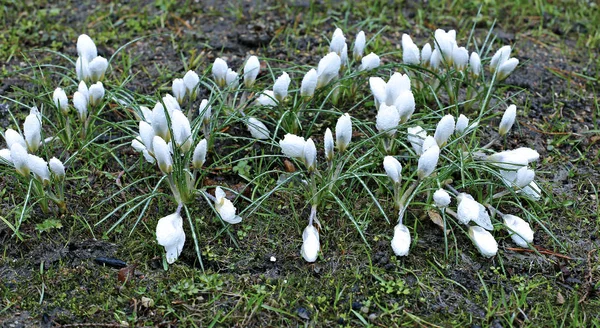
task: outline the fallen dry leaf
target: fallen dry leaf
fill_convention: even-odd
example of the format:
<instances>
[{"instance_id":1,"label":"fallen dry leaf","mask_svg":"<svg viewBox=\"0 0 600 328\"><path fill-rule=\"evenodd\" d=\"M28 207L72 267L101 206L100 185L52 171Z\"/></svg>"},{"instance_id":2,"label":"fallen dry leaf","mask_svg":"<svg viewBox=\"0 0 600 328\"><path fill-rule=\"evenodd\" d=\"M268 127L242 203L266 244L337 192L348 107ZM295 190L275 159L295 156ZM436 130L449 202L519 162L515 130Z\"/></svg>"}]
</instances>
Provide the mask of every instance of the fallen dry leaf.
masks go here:
<instances>
[{"instance_id":1,"label":"fallen dry leaf","mask_svg":"<svg viewBox=\"0 0 600 328\"><path fill-rule=\"evenodd\" d=\"M442 218L438 212L432 209L427 211L428 215L432 222L438 226L444 231L444 222ZM452 229L446 229L446 234L448 234L450 233Z\"/></svg>"}]
</instances>

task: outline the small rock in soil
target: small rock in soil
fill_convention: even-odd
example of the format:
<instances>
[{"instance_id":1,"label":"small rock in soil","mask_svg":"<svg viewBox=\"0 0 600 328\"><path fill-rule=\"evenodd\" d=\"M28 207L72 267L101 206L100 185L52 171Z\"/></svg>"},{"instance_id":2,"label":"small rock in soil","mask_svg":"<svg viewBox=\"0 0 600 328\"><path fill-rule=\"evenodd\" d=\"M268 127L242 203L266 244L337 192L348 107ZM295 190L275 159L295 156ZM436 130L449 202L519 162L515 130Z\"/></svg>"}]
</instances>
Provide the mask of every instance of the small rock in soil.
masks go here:
<instances>
[{"instance_id":1,"label":"small rock in soil","mask_svg":"<svg viewBox=\"0 0 600 328\"><path fill-rule=\"evenodd\" d=\"M309 320L310 318L310 312L306 309L302 307L298 307L300 308L297 308L297 313L300 318L305 320Z\"/></svg>"}]
</instances>

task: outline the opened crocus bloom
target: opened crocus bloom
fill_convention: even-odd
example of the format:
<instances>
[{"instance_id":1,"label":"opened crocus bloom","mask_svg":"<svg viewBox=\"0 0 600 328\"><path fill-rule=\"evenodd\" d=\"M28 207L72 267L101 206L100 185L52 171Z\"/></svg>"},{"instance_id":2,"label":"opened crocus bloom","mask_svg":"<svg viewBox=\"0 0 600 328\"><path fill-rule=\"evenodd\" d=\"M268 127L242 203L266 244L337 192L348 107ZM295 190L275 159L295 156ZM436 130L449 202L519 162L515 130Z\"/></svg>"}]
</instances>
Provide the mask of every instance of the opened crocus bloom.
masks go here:
<instances>
[{"instance_id":1,"label":"opened crocus bloom","mask_svg":"<svg viewBox=\"0 0 600 328\"><path fill-rule=\"evenodd\" d=\"M310 223L304 230L302 235L303 239L303 243L301 249L301 255L305 261L310 262L315 262L317 259L320 246L319 234L316 228Z\"/></svg>"},{"instance_id":2,"label":"opened crocus bloom","mask_svg":"<svg viewBox=\"0 0 600 328\"><path fill-rule=\"evenodd\" d=\"M183 223L181 215L177 212L160 219L157 224L156 229L156 236L158 244L165 247L167 263L171 264L175 262L182 251L185 241L185 234L183 228Z\"/></svg>"},{"instance_id":3,"label":"opened crocus bloom","mask_svg":"<svg viewBox=\"0 0 600 328\"><path fill-rule=\"evenodd\" d=\"M216 197L215 206L216 210L224 221L231 224L236 224L242 221L242 218L236 214L236 209L230 200L226 198L225 192L218 186L215 191L215 199Z\"/></svg>"},{"instance_id":4,"label":"opened crocus bloom","mask_svg":"<svg viewBox=\"0 0 600 328\"><path fill-rule=\"evenodd\" d=\"M493 226L491 220L487 211L483 205L473 199L471 195L465 193L461 193L456 197L458 204L457 214L458 220L462 223L466 225L471 221L475 222L478 225L485 229L489 230L493 230Z\"/></svg>"}]
</instances>

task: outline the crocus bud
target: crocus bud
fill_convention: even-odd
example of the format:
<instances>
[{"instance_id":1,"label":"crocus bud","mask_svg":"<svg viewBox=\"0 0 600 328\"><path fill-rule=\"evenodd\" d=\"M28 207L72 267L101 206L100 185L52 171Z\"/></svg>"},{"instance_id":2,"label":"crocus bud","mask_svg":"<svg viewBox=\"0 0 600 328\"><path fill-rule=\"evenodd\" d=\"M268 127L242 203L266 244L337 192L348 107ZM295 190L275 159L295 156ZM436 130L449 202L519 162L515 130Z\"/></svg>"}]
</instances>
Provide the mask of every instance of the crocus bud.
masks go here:
<instances>
[{"instance_id":1,"label":"crocus bud","mask_svg":"<svg viewBox=\"0 0 600 328\"><path fill-rule=\"evenodd\" d=\"M246 87L247 88L251 88L253 86L258 75L260 70L260 63L257 57L255 56L250 56L246 62L243 72L244 76L244 83Z\"/></svg>"},{"instance_id":2,"label":"crocus bud","mask_svg":"<svg viewBox=\"0 0 600 328\"><path fill-rule=\"evenodd\" d=\"M176 145L180 148L182 152L187 152L192 146L193 140L190 123L185 114L181 111L173 111L172 122L173 139Z\"/></svg>"},{"instance_id":3,"label":"crocus bud","mask_svg":"<svg viewBox=\"0 0 600 328\"><path fill-rule=\"evenodd\" d=\"M237 89L237 88L239 85L239 77L238 73L234 71L230 68L228 68L226 76L226 84L232 89Z\"/></svg>"},{"instance_id":4,"label":"crocus bud","mask_svg":"<svg viewBox=\"0 0 600 328\"><path fill-rule=\"evenodd\" d=\"M89 63L85 58L79 57L78 58L76 62L76 75L78 79L82 81L87 80L90 78Z\"/></svg>"},{"instance_id":5,"label":"crocus bud","mask_svg":"<svg viewBox=\"0 0 600 328\"><path fill-rule=\"evenodd\" d=\"M477 77L480 75L481 69L481 62L480 57L477 52L472 52L469 59L469 65L471 74L473 77Z\"/></svg>"},{"instance_id":6,"label":"crocus bud","mask_svg":"<svg viewBox=\"0 0 600 328\"><path fill-rule=\"evenodd\" d=\"M203 124L207 125L210 121L210 120L212 113L212 106L208 105L208 101L207 99L203 99L200 104L199 111L199 115L203 117Z\"/></svg>"},{"instance_id":7,"label":"crocus bud","mask_svg":"<svg viewBox=\"0 0 600 328\"><path fill-rule=\"evenodd\" d=\"M6 139L7 146L10 150L14 144L19 144L24 148L28 147L25 140L21 134L14 130L9 128L5 130L4 135L5 141Z\"/></svg>"},{"instance_id":8,"label":"crocus bud","mask_svg":"<svg viewBox=\"0 0 600 328\"><path fill-rule=\"evenodd\" d=\"M469 54L466 48L464 47L460 47L454 46L452 53L453 60L453 64L456 70L460 71L464 71L469 61Z\"/></svg>"},{"instance_id":9,"label":"crocus bud","mask_svg":"<svg viewBox=\"0 0 600 328\"><path fill-rule=\"evenodd\" d=\"M433 194L433 198L435 205L439 208L444 208L448 206L450 204L451 200L450 195L443 189L439 189Z\"/></svg>"},{"instance_id":10,"label":"crocus bud","mask_svg":"<svg viewBox=\"0 0 600 328\"><path fill-rule=\"evenodd\" d=\"M421 127L420 126L416 126L414 127L409 127L407 130L407 138L413 148L413 149L417 155L421 155L422 153L422 147L424 140L427 136L427 132Z\"/></svg>"},{"instance_id":11,"label":"crocus bud","mask_svg":"<svg viewBox=\"0 0 600 328\"><path fill-rule=\"evenodd\" d=\"M307 72L303 78L301 85L300 93L302 97L312 97L316 88L317 84L317 79L318 77L316 69L312 69Z\"/></svg>"},{"instance_id":12,"label":"crocus bud","mask_svg":"<svg viewBox=\"0 0 600 328\"><path fill-rule=\"evenodd\" d=\"M361 63L359 67L359 71L366 71L371 70L377 68L380 64L380 60L379 56L374 53L370 53L370 54L362 58Z\"/></svg>"},{"instance_id":13,"label":"crocus bud","mask_svg":"<svg viewBox=\"0 0 600 328\"><path fill-rule=\"evenodd\" d=\"M187 91L185 83L183 79L177 78L179 79L174 79L172 82L172 92L180 105L183 101Z\"/></svg>"},{"instance_id":14,"label":"crocus bud","mask_svg":"<svg viewBox=\"0 0 600 328\"><path fill-rule=\"evenodd\" d=\"M153 153L153 148L152 143L155 136L155 132L152 126L148 123L144 121L140 121L139 124L139 134L143 144L146 149L151 153Z\"/></svg>"},{"instance_id":15,"label":"crocus bud","mask_svg":"<svg viewBox=\"0 0 600 328\"><path fill-rule=\"evenodd\" d=\"M78 91L74 93L73 98L73 104L77 111L78 111L78 115L81 121L85 121L87 119L88 107L88 99L80 92Z\"/></svg>"},{"instance_id":16,"label":"crocus bud","mask_svg":"<svg viewBox=\"0 0 600 328\"><path fill-rule=\"evenodd\" d=\"M341 65L346 66L348 65L348 48L346 44L344 44L340 55Z\"/></svg>"},{"instance_id":17,"label":"crocus bud","mask_svg":"<svg viewBox=\"0 0 600 328\"><path fill-rule=\"evenodd\" d=\"M383 165L387 175L394 183L399 184L401 181L402 164L395 158L392 156L385 156L384 158Z\"/></svg>"},{"instance_id":18,"label":"crocus bud","mask_svg":"<svg viewBox=\"0 0 600 328\"><path fill-rule=\"evenodd\" d=\"M402 74L398 72L394 72L388 81L385 85L385 102L388 106L395 105L396 101L400 101L398 98L401 96L405 97L408 95L404 92L411 92L411 82L409 76L406 74ZM400 100L404 102L407 100L405 99ZM409 96L412 97L412 94Z\"/></svg>"},{"instance_id":19,"label":"crocus bud","mask_svg":"<svg viewBox=\"0 0 600 328\"><path fill-rule=\"evenodd\" d=\"M172 159L169 148L167 144L164 139L159 136L154 136L152 144L153 144L154 156L161 171L165 174L169 174L173 171L172 164Z\"/></svg>"},{"instance_id":20,"label":"crocus bud","mask_svg":"<svg viewBox=\"0 0 600 328\"><path fill-rule=\"evenodd\" d=\"M203 165L205 163L207 151L207 141L206 139L202 139L196 146L193 153L192 160L192 166L196 169L200 169Z\"/></svg>"},{"instance_id":21,"label":"crocus bud","mask_svg":"<svg viewBox=\"0 0 600 328\"><path fill-rule=\"evenodd\" d=\"M10 149L6 148L2 148L4 149L0 149L0 163L2 159L3 160L8 164L12 165L13 163L11 156L11 154Z\"/></svg>"},{"instance_id":22,"label":"crocus bud","mask_svg":"<svg viewBox=\"0 0 600 328\"><path fill-rule=\"evenodd\" d=\"M105 94L105 90L103 86L102 82L96 82L96 83L90 86L89 89L89 105L93 107L101 103L102 100Z\"/></svg>"},{"instance_id":23,"label":"crocus bud","mask_svg":"<svg viewBox=\"0 0 600 328\"><path fill-rule=\"evenodd\" d=\"M23 176L26 177L30 174L30 169L28 165L29 159L28 154L25 148L19 143L14 143L10 149L10 154L12 162L15 167L16 171Z\"/></svg>"},{"instance_id":24,"label":"crocus bud","mask_svg":"<svg viewBox=\"0 0 600 328\"><path fill-rule=\"evenodd\" d=\"M175 97L169 94L166 94L162 99L164 105L168 112L169 116L171 116L174 110L179 110L180 112L181 108L178 102Z\"/></svg>"},{"instance_id":25,"label":"crocus bud","mask_svg":"<svg viewBox=\"0 0 600 328\"><path fill-rule=\"evenodd\" d=\"M357 61L361 60L363 55L366 43L366 37L364 32L360 31L357 35L354 44L353 52L354 60Z\"/></svg>"},{"instance_id":26,"label":"crocus bud","mask_svg":"<svg viewBox=\"0 0 600 328\"><path fill-rule=\"evenodd\" d=\"M195 97L197 91L197 87L200 81L200 79L198 75L195 71L191 70L188 70L184 76L183 79L187 94L191 97Z\"/></svg>"},{"instance_id":27,"label":"crocus bud","mask_svg":"<svg viewBox=\"0 0 600 328\"><path fill-rule=\"evenodd\" d=\"M341 29L340 28L336 28L331 39L329 51L337 53L340 57L342 52L344 45L346 45L345 38Z\"/></svg>"},{"instance_id":28,"label":"crocus bud","mask_svg":"<svg viewBox=\"0 0 600 328\"><path fill-rule=\"evenodd\" d=\"M166 115L164 106L158 101L153 108L152 121L151 127L153 128L155 136L159 136L166 141L170 141L171 138Z\"/></svg>"},{"instance_id":29,"label":"crocus bud","mask_svg":"<svg viewBox=\"0 0 600 328\"><path fill-rule=\"evenodd\" d=\"M439 146L435 145L424 151L424 153L419 157L417 174L419 179L423 179L429 176L435 169L440 155L440 151Z\"/></svg>"},{"instance_id":30,"label":"crocus bud","mask_svg":"<svg viewBox=\"0 0 600 328\"><path fill-rule=\"evenodd\" d=\"M284 136L284 139L279 142L283 154L291 158L304 158L304 149L306 141L301 137L289 133Z\"/></svg>"},{"instance_id":31,"label":"crocus bud","mask_svg":"<svg viewBox=\"0 0 600 328\"><path fill-rule=\"evenodd\" d=\"M493 230L493 226L491 220L487 211L483 205L473 199L473 197L465 193L462 193L457 196L458 207L457 210L457 217L460 222L466 225L471 221L475 222L479 226L487 230Z\"/></svg>"},{"instance_id":32,"label":"crocus bud","mask_svg":"<svg viewBox=\"0 0 600 328\"><path fill-rule=\"evenodd\" d=\"M460 135L464 134L468 126L469 122L469 120L465 115L461 114L460 113L459 117L456 122L455 129L455 134Z\"/></svg>"},{"instance_id":33,"label":"crocus bud","mask_svg":"<svg viewBox=\"0 0 600 328\"><path fill-rule=\"evenodd\" d=\"M499 131L500 136L502 136L506 135L511 128L515 121L516 115L516 106L513 104L508 107L503 115L502 119L499 126Z\"/></svg>"},{"instance_id":34,"label":"crocus bud","mask_svg":"<svg viewBox=\"0 0 600 328\"><path fill-rule=\"evenodd\" d=\"M307 138L309 139L305 142L304 151L303 150L304 155L304 160L307 168L309 172L313 172L315 170L316 166L316 157L317 153L315 144L311 138Z\"/></svg>"},{"instance_id":35,"label":"crocus bud","mask_svg":"<svg viewBox=\"0 0 600 328\"><path fill-rule=\"evenodd\" d=\"M302 235L303 239L303 243L301 249L301 255L304 259L306 261L311 263L317 261L318 254L320 247L319 234L316 228L310 223L304 230Z\"/></svg>"},{"instance_id":36,"label":"crocus bud","mask_svg":"<svg viewBox=\"0 0 600 328\"><path fill-rule=\"evenodd\" d=\"M491 60L490 64L490 68L492 72L495 72L499 67L503 63L509 59L511 52L511 46L507 45L502 47L494 54L494 55Z\"/></svg>"},{"instance_id":37,"label":"crocus bud","mask_svg":"<svg viewBox=\"0 0 600 328\"><path fill-rule=\"evenodd\" d=\"M407 227L400 223L394 227L394 236L391 242L392 249L397 256L404 256L408 255L409 250L411 242L411 238L410 233Z\"/></svg>"},{"instance_id":38,"label":"crocus bud","mask_svg":"<svg viewBox=\"0 0 600 328\"><path fill-rule=\"evenodd\" d=\"M89 102L89 89L85 81L80 81L79 85L78 83L78 87L77 91L78 91L83 95L84 95L87 102Z\"/></svg>"},{"instance_id":39,"label":"crocus bud","mask_svg":"<svg viewBox=\"0 0 600 328\"><path fill-rule=\"evenodd\" d=\"M440 70L441 69L442 57L441 53L439 49L435 48L432 52L430 58L429 65L432 69L436 70Z\"/></svg>"},{"instance_id":40,"label":"crocus bud","mask_svg":"<svg viewBox=\"0 0 600 328\"><path fill-rule=\"evenodd\" d=\"M320 60L317 69L317 87L315 88L320 88L330 83L333 79L337 77L341 66L341 57L334 52L331 52Z\"/></svg>"},{"instance_id":41,"label":"crocus bud","mask_svg":"<svg viewBox=\"0 0 600 328\"><path fill-rule=\"evenodd\" d=\"M426 43L423 47L421 51L421 64L425 67L429 67L432 53L432 49L430 44L428 43Z\"/></svg>"},{"instance_id":42,"label":"crocus bud","mask_svg":"<svg viewBox=\"0 0 600 328\"><path fill-rule=\"evenodd\" d=\"M32 154L28 154L28 166L32 173L34 173L35 178L39 181L44 185L48 185L50 181L50 172L48 167L48 163L42 158Z\"/></svg>"},{"instance_id":43,"label":"crocus bud","mask_svg":"<svg viewBox=\"0 0 600 328\"><path fill-rule=\"evenodd\" d=\"M280 102L287 97L289 85L291 81L291 80L289 76L285 71L284 73L278 77L274 84L273 88L273 92L276 99Z\"/></svg>"},{"instance_id":44,"label":"crocus bud","mask_svg":"<svg viewBox=\"0 0 600 328\"><path fill-rule=\"evenodd\" d=\"M79 57L84 57L88 63L98 56L97 53L97 49L95 44L89 36L85 34L81 34L78 38L77 43L77 52Z\"/></svg>"},{"instance_id":45,"label":"crocus bud","mask_svg":"<svg viewBox=\"0 0 600 328\"><path fill-rule=\"evenodd\" d=\"M400 118L400 123L406 123L410 118L414 112L416 107L414 96L411 90L403 90L399 95L394 103L394 105L398 111Z\"/></svg>"},{"instance_id":46,"label":"crocus bud","mask_svg":"<svg viewBox=\"0 0 600 328\"><path fill-rule=\"evenodd\" d=\"M270 133L267 127L262 122L255 118L251 117L248 120L248 129L251 135L256 139L262 140L266 140L270 138Z\"/></svg>"},{"instance_id":47,"label":"crocus bud","mask_svg":"<svg viewBox=\"0 0 600 328\"><path fill-rule=\"evenodd\" d=\"M49 166L50 170L55 177L59 180L63 180L65 176L65 168L63 164L60 160L55 157L52 157L49 162Z\"/></svg>"},{"instance_id":48,"label":"crocus bud","mask_svg":"<svg viewBox=\"0 0 600 328\"><path fill-rule=\"evenodd\" d=\"M443 117L438 123L434 136L435 139L439 147L441 147L445 145L450 137L454 131L455 127L455 123L453 115L448 114Z\"/></svg>"},{"instance_id":49,"label":"crocus bud","mask_svg":"<svg viewBox=\"0 0 600 328\"><path fill-rule=\"evenodd\" d=\"M380 104L385 103L387 104L386 100L387 98L387 87L386 83L382 78L378 77L370 77L369 82L370 88L375 100L375 104L377 109L379 109ZM387 105L394 105L392 103Z\"/></svg>"},{"instance_id":50,"label":"crocus bud","mask_svg":"<svg viewBox=\"0 0 600 328\"><path fill-rule=\"evenodd\" d=\"M470 226L468 232L474 244L478 249L483 256L488 258L496 255L498 250L498 245L491 233L480 227L476 226Z\"/></svg>"},{"instance_id":51,"label":"crocus bud","mask_svg":"<svg viewBox=\"0 0 600 328\"><path fill-rule=\"evenodd\" d=\"M376 119L376 127L380 133L386 133L388 137L393 137L397 130L396 128L400 121L400 116L398 111L395 106L388 106L384 103L382 103L378 111Z\"/></svg>"},{"instance_id":52,"label":"crocus bud","mask_svg":"<svg viewBox=\"0 0 600 328\"><path fill-rule=\"evenodd\" d=\"M166 252L166 257L167 263L171 264L175 262L182 251L185 241L185 234L183 228L183 221L181 215L177 212L162 218L158 222L156 228L156 237L158 244L164 247Z\"/></svg>"},{"instance_id":53,"label":"crocus bud","mask_svg":"<svg viewBox=\"0 0 600 328\"><path fill-rule=\"evenodd\" d=\"M29 115L25 119L23 131L25 139L29 152L34 153L38 150L41 144L42 139L41 132L41 127L40 114L37 108L33 107L31 110Z\"/></svg>"},{"instance_id":54,"label":"crocus bud","mask_svg":"<svg viewBox=\"0 0 600 328\"><path fill-rule=\"evenodd\" d=\"M421 147L422 152L424 152L428 150L430 148L434 146L437 146L437 142L433 136L426 136L424 140L423 139L422 149Z\"/></svg>"},{"instance_id":55,"label":"crocus bud","mask_svg":"<svg viewBox=\"0 0 600 328\"><path fill-rule=\"evenodd\" d=\"M218 186L215 191L215 199L216 197L215 206L216 210L224 221L231 224L236 224L241 222L242 218L236 214L236 209L233 204L230 200L226 198L225 192Z\"/></svg>"},{"instance_id":56,"label":"crocus bud","mask_svg":"<svg viewBox=\"0 0 600 328\"><path fill-rule=\"evenodd\" d=\"M65 115L67 115L69 110L68 98L65 92L62 88L58 87L60 88L56 88L53 94L53 101L56 107L61 110L61 112Z\"/></svg>"},{"instance_id":57,"label":"crocus bud","mask_svg":"<svg viewBox=\"0 0 600 328\"><path fill-rule=\"evenodd\" d=\"M404 64L411 65L420 65L420 53L419 49L408 34L403 34L401 43L402 45L403 56L403 60Z\"/></svg>"},{"instance_id":58,"label":"crocus bud","mask_svg":"<svg viewBox=\"0 0 600 328\"><path fill-rule=\"evenodd\" d=\"M503 80L511 74L519 63L519 60L515 58L510 58L503 63L499 66L497 76L499 81Z\"/></svg>"},{"instance_id":59,"label":"crocus bud","mask_svg":"<svg viewBox=\"0 0 600 328\"><path fill-rule=\"evenodd\" d=\"M324 144L325 156L327 161L330 162L333 160L334 154L334 143L332 134L331 130L327 127L324 137Z\"/></svg>"},{"instance_id":60,"label":"crocus bud","mask_svg":"<svg viewBox=\"0 0 600 328\"><path fill-rule=\"evenodd\" d=\"M88 67L90 76L90 80L93 82L98 81L103 79L106 71L108 67L108 63L107 59L101 56L97 56L92 60L88 63Z\"/></svg>"},{"instance_id":61,"label":"crocus bud","mask_svg":"<svg viewBox=\"0 0 600 328\"><path fill-rule=\"evenodd\" d=\"M218 86L222 88L226 85L226 77L228 68L227 64L224 60L220 58L216 58L213 64L212 71L213 76Z\"/></svg>"},{"instance_id":62,"label":"crocus bud","mask_svg":"<svg viewBox=\"0 0 600 328\"><path fill-rule=\"evenodd\" d=\"M348 146L351 141L352 135L352 124L350 115L348 113L344 113L343 115L338 118L335 130L336 134L336 147L340 152L344 152Z\"/></svg>"},{"instance_id":63,"label":"crocus bud","mask_svg":"<svg viewBox=\"0 0 600 328\"><path fill-rule=\"evenodd\" d=\"M278 103L275 98L274 92L271 90L264 90L259 96L256 100L256 101L259 105L271 107L277 106Z\"/></svg>"},{"instance_id":64,"label":"crocus bud","mask_svg":"<svg viewBox=\"0 0 600 328\"><path fill-rule=\"evenodd\" d=\"M518 245L522 247L528 247L528 244L533 243L534 233L529 224L521 218L510 214L505 214L503 217L504 223L508 230L511 235L512 240Z\"/></svg>"}]
</instances>

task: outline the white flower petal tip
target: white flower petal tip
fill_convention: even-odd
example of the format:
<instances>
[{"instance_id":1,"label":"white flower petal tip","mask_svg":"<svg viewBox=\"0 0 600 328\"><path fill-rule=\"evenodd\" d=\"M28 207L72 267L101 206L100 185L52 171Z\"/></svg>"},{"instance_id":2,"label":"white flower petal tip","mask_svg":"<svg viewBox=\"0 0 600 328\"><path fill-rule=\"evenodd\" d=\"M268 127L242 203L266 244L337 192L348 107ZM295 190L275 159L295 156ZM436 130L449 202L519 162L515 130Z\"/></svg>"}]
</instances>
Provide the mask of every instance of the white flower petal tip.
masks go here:
<instances>
[{"instance_id":1,"label":"white flower petal tip","mask_svg":"<svg viewBox=\"0 0 600 328\"><path fill-rule=\"evenodd\" d=\"M156 228L156 236L158 244L165 247L167 263L171 264L175 262L181 253L185 242L185 234L183 228L183 221L181 215L178 213L174 213L162 218L158 222Z\"/></svg>"},{"instance_id":2,"label":"white flower petal tip","mask_svg":"<svg viewBox=\"0 0 600 328\"><path fill-rule=\"evenodd\" d=\"M513 125L515 121L516 117L516 106L513 104L508 107L503 115L502 119L500 123L498 132L502 136L506 135Z\"/></svg>"},{"instance_id":3,"label":"white flower petal tip","mask_svg":"<svg viewBox=\"0 0 600 328\"><path fill-rule=\"evenodd\" d=\"M289 133L284 136L284 139L279 142L281 150L282 150L283 154L291 158L303 158L304 154L304 149L306 141L303 137L300 137Z\"/></svg>"},{"instance_id":4,"label":"white flower petal tip","mask_svg":"<svg viewBox=\"0 0 600 328\"><path fill-rule=\"evenodd\" d=\"M482 255L488 258L492 257L496 255L498 251L498 245L496 241L490 232L478 226L471 226L468 233L472 240L474 244Z\"/></svg>"},{"instance_id":5,"label":"white flower petal tip","mask_svg":"<svg viewBox=\"0 0 600 328\"><path fill-rule=\"evenodd\" d=\"M311 224L304 229L302 236L303 238L303 243L301 249L301 255L306 262L312 263L316 261L318 257L318 255L320 248L320 240L318 230Z\"/></svg>"},{"instance_id":6,"label":"white flower petal tip","mask_svg":"<svg viewBox=\"0 0 600 328\"><path fill-rule=\"evenodd\" d=\"M391 244L393 250L396 256L404 256L408 255L410 247L411 241L411 236L409 231L407 227L402 224L397 224L394 229L394 235Z\"/></svg>"},{"instance_id":7,"label":"white flower petal tip","mask_svg":"<svg viewBox=\"0 0 600 328\"><path fill-rule=\"evenodd\" d=\"M455 121L453 116L448 114L443 117L438 123L434 136L435 139L439 147L441 147L445 145L450 137L453 133L455 129Z\"/></svg>"},{"instance_id":8,"label":"white flower petal tip","mask_svg":"<svg viewBox=\"0 0 600 328\"><path fill-rule=\"evenodd\" d=\"M505 214L503 217L504 223L508 230L511 235L512 240L518 245L522 247L526 247L533 242L534 232L531 228L529 224L521 218L510 214Z\"/></svg>"}]
</instances>

